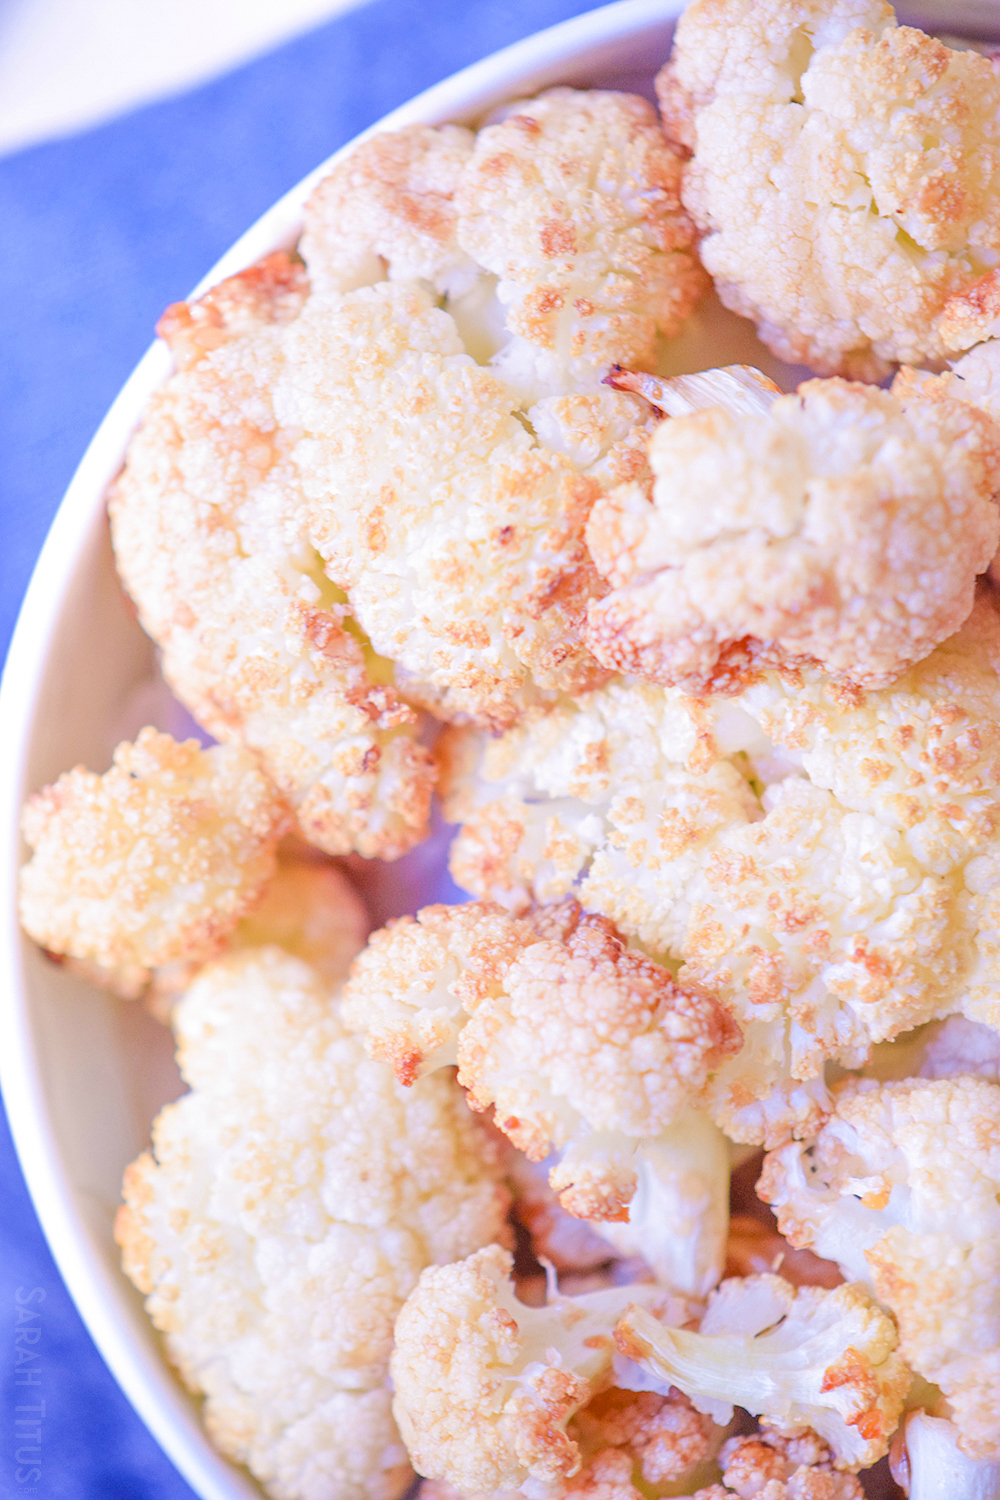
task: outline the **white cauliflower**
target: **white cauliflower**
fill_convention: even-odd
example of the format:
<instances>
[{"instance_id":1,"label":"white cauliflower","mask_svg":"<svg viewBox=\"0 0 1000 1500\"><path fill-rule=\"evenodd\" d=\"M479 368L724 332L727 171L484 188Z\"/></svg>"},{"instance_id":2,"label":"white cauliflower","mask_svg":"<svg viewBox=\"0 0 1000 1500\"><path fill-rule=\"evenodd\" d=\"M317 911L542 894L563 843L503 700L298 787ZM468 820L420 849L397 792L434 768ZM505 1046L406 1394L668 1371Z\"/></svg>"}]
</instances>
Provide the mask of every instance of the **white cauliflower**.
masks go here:
<instances>
[{"instance_id":1,"label":"white cauliflower","mask_svg":"<svg viewBox=\"0 0 1000 1500\"><path fill-rule=\"evenodd\" d=\"M705 1098L711 1114L734 1139L779 1142L790 1133L815 1133L826 1105L822 1066L832 1057L853 1068L863 1063L871 1044L953 1012L1000 1028L996 966L1000 955L1000 898L995 894L1000 826L1000 617L991 596L983 591L963 629L885 690L844 689L815 670L753 672L736 698L691 699L677 690L622 680L531 714L500 739L452 729L443 748L447 816L464 824L452 849L452 873L464 888L521 910L532 899L551 900L570 891L656 954L680 964L678 982L714 991L736 1013L745 1047L716 1072Z\"/></svg>"},{"instance_id":2,"label":"white cauliflower","mask_svg":"<svg viewBox=\"0 0 1000 1500\"><path fill-rule=\"evenodd\" d=\"M815 372L878 380L897 360L917 363L975 343L996 316L1000 213L1000 76L992 61L971 50L956 51L915 29L899 26L885 0L696 0L680 17L672 57L657 80L666 131L693 153L684 175L683 198L702 232L701 257L726 305L754 321L764 342L785 360L808 364Z\"/></svg>"},{"instance_id":3,"label":"white cauliflower","mask_svg":"<svg viewBox=\"0 0 1000 1500\"><path fill-rule=\"evenodd\" d=\"M617 1316L632 1302L655 1306L663 1297L654 1287L618 1287L574 1298L558 1295L544 1308L530 1308L517 1301L511 1280L512 1256L495 1244L456 1264L428 1268L397 1317L391 1370L395 1391L393 1411L416 1470L432 1479L441 1479L467 1493L487 1495L523 1487L527 1496L558 1496L581 1468L580 1442L566 1431L571 1417L613 1382L614 1344L612 1332Z\"/></svg>"},{"instance_id":4,"label":"white cauliflower","mask_svg":"<svg viewBox=\"0 0 1000 1500\"><path fill-rule=\"evenodd\" d=\"M655 477L651 503L643 486L632 482L595 502L586 537L599 571L613 585L611 594L590 604L585 639L603 665L700 692L738 680L740 664L818 664L835 677L867 687L884 687L959 628L972 609L976 580L996 552L1000 521L993 493L1000 485L1000 428L986 413L951 395L927 397L917 387L901 396L839 380L809 381L762 412L762 386L735 392L730 371L718 370L676 381L642 381L647 398L662 403L673 385L703 383L696 409L661 423L650 438L649 459Z\"/></svg>"},{"instance_id":5,"label":"white cauliflower","mask_svg":"<svg viewBox=\"0 0 1000 1500\"><path fill-rule=\"evenodd\" d=\"M667 970L625 945L607 920L586 915L572 902L538 911L533 921L514 919L495 906L426 907L416 918L401 918L376 934L355 961L344 995L344 1024L364 1033L371 1055L389 1060L403 1083L455 1062L474 1109L494 1108L495 1122L520 1150L539 1161L558 1148L563 1155L548 1177L564 1208L581 1218L625 1221L638 1183L635 1149L654 1151L644 1179L654 1200L658 1178L669 1195L673 1152L683 1159L685 1127L678 1121L721 1060L739 1046L738 1030L713 996L681 989ZM715 1202L714 1186L702 1185L702 1197ZM710 1143L701 1158L714 1161Z\"/></svg>"},{"instance_id":6,"label":"white cauliflower","mask_svg":"<svg viewBox=\"0 0 1000 1500\"><path fill-rule=\"evenodd\" d=\"M112 766L102 777L79 766L28 799L22 817L24 835L34 854L20 872L20 917L27 934L54 954L65 955L87 974L128 999L144 990L154 969L178 960L200 963L220 952L244 915L256 904L275 868L277 842L287 822L287 807L248 753L236 746L202 749L194 739L181 743L148 727L115 749Z\"/></svg>"},{"instance_id":7,"label":"white cauliflower","mask_svg":"<svg viewBox=\"0 0 1000 1500\"><path fill-rule=\"evenodd\" d=\"M204 968L174 1013L180 1067L192 1091L161 1111L153 1127L153 1147L128 1168L116 1230L126 1272L145 1295L148 1313L165 1338L166 1352L192 1390L204 1394L208 1434L224 1454L247 1466L275 1500L396 1500L411 1479L406 1454L392 1421L387 1371L394 1317L426 1265L460 1257L501 1234L506 1201L494 1155L449 1079L432 1077L405 1091L343 1028L329 984L305 961L272 946L238 951Z\"/></svg>"},{"instance_id":8,"label":"white cauliflower","mask_svg":"<svg viewBox=\"0 0 1000 1500\"><path fill-rule=\"evenodd\" d=\"M569 1421L566 1432L580 1450L580 1468L570 1478L545 1484L546 1493L558 1500L659 1500L695 1487L718 1471L714 1460L724 1433L675 1389L666 1394L645 1390L636 1392L613 1387L598 1394ZM419 1500L486 1500L485 1496L464 1494L442 1479L424 1480L418 1492ZM505 1500L524 1496L524 1491L501 1492ZM853 1500L853 1492L845 1491L844 1500ZM830 1500L842 1500L838 1491Z\"/></svg>"},{"instance_id":9,"label":"white cauliflower","mask_svg":"<svg viewBox=\"0 0 1000 1500\"><path fill-rule=\"evenodd\" d=\"M291 456L292 438L274 416L274 388L285 358L284 337L307 300L308 282L301 268L281 252L222 284L197 303L169 308L158 328L175 353L178 368L151 400L108 501L117 565L146 629L163 650L163 672L178 696L216 738L246 744L293 807L303 835L324 850L393 858L408 849L425 831L433 776L430 760L415 738L418 722L391 686L391 668L374 660L349 630L344 604L325 578L305 534Z\"/></svg>"},{"instance_id":10,"label":"white cauliflower","mask_svg":"<svg viewBox=\"0 0 1000 1500\"><path fill-rule=\"evenodd\" d=\"M779 1276L765 1275L725 1281L712 1296L698 1332L664 1326L638 1306L629 1309L616 1327L615 1338L621 1353L685 1392L695 1405L720 1421L729 1421L734 1404L766 1419L768 1424L790 1434L810 1427L829 1445L837 1468L858 1470L883 1456L898 1422L912 1375L896 1352L897 1336L893 1322L858 1284L828 1290L816 1287L794 1288Z\"/></svg>"},{"instance_id":11,"label":"white cauliflower","mask_svg":"<svg viewBox=\"0 0 1000 1500\"><path fill-rule=\"evenodd\" d=\"M834 1469L830 1448L809 1429L789 1438L766 1430L750 1436L734 1436L726 1441L719 1456L723 1482L698 1491L693 1500L802 1500L863 1500L864 1493L855 1475Z\"/></svg>"},{"instance_id":12,"label":"white cauliflower","mask_svg":"<svg viewBox=\"0 0 1000 1500\"><path fill-rule=\"evenodd\" d=\"M897 1442L893 1444L893 1476L912 1500L993 1500L1000 1491L1000 1461L970 1458L958 1445L958 1432L951 1421L916 1410L909 1414L900 1435L904 1439L897 1453Z\"/></svg>"},{"instance_id":13,"label":"white cauliflower","mask_svg":"<svg viewBox=\"0 0 1000 1500\"><path fill-rule=\"evenodd\" d=\"M767 1157L758 1192L776 1208L780 1229L794 1245L806 1245L839 1264L845 1275L869 1282L900 1325L900 1350L914 1370L940 1387L947 1397L963 1450L976 1459L1000 1457L1000 1086L974 1076L899 1082L848 1080L837 1087L835 1111L810 1148L789 1144Z\"/></svg>"}]
</instances>

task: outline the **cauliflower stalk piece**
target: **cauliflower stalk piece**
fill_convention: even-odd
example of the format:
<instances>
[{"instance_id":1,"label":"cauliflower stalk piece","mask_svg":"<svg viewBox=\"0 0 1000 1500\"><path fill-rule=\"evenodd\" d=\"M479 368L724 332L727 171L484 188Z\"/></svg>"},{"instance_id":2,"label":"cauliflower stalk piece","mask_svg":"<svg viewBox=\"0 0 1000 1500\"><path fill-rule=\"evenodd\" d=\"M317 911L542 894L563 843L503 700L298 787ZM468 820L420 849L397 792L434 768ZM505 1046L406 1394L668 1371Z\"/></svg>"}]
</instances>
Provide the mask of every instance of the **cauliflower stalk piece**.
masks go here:
<instances>
[{"instance_id":1,"label":"cauliflower stalk piece","mask_svg":"<svg viewBox=\"0 0 1000 1500\"><path fill-rule=\"evenodd\" d=\"M728 371L680 378L687 390L702 382L700 409L661 423L650 438L649 457L655 479L651 504L642 485L632 482L598 500L591 512L586 537L598 569L613 586L610 596L591 602L585 639L603 665L697 693L731 685L742 663L817 663L834 677L869 687L884 687L959 628L973 607L976 575L987 570L1000 534L1000 518L993 496L1000 483L1000 427L982 411L954 398L921 396L919 386L899 399L891 393L837 380L810 381L761 412L761 385L748 387L742 403ZM674 382L641 381L648 399L663 401Z\"/></svg>"},{"instance_id":2,"label":"cauliflower stalk piece","mask_svg":"<svg viewBox=\"0 0 1000 1500\"><path fill-rule=\"evenodd\" d=\"M655 1287L620 1287L572 1298L559 1295L544 1308L529 1308L517 1301L510 1278L513 1262L510 1253L493 1244L457 1264L427 1268L397 1318L391 1372L395 1390L393 1410L416 1470L430 1478L445 1480L461 1491L491 1495L516 1488L530 1497L554 1496L581 1468L580 1444L566 1432L569 1419L612 1382L615 1347L611 1334L617 1316L630 1301L655 1306L662 1296Z\"/></svg>"},{"instance_id":3,"label":"cauliflower stalk piece","mask_svg":"<svg viewBox=\"0 0 1000 1500\"><path fill-rule=\"evenodd\" d=\"M651 1268L659 1284L693 1296L705 1296L719 1281L725 1264L729 1208L729 1153L725 1136L702 1111L688 1107L654 1140L642 1143L634 1156L637 1188L629 1204L627 1221L597 1224L598 1231L621 1256L641 1256Z\"/></svg>"},{"instance_id":4,"label":"cauliflower stalk piece","mask_svg":"<svg viewBox=\"0 0 1000 1500\"><path fill-rule=\"evenodd\" d=\"M808 364L815 372L877 380L898 360L917 364L976 342L997 315L996 270L1000 249L1000 79L991 61L972 51L956 51L915 29L899 26L885 0L697 0L680 17L672 57L657 80L666 130L693 153L684 175L683 197L702 234L701 257L726 305L754 321L763 340L783 359Z\"/></svg>"},{"instance_id":5,"label":"cauliflower stalk piece","mask_svg":"<svg viewBox=\"0 0 1000 1500\"><path fill-rule=\"evenodd\" d=\"M344 996L344 1023L365 1033L371 1055L389 1059L403 1083L455 1062L474 1109L493 1107L496 1124L527 1156L540 1161L555 1148L564 1151L549 1180L565 1209L583 1219L626 1220L637 1183L636 1148L647 1143L654 1147L702 1088L710 1071L739 1044L738 1030L714 997L681 989L665 969L623 943L607 920L582 913L574 901L538 911L533 920L518 920L491 906L431 907L382 929L355 962ZM676 1137L665 1137L659 1165L655 1153L647 1172L647 1195L670 1192L670 1151L684 1152L683 1127ZM702 1196L714 1199L714 1190L700 1184ZM685 1189L675 1180L674 1193L681 1197Z\"/></svg>"},{"instance_id":6,"label":"cauliflower stalk piece","mask_svg":"<svg viewBox=\"0 0 1000 1500\"><path fill-rule=\"evenodd\" d=\"M448 1078L429 1078L407 1091L342 1028L328 982L303 960L272 946L238 951L205 967L175 1011L179 1064L192 1091L160 1112L153 1129L153 1148L128 1167L116 1231L126 1272L147 1298L147 1309L188 1387L205 1396L205 1422L216 1447L248 1468L276 1500L395 1500L411 1480L406 1454L392 1420L387 1372L394 1317L426 1265L462 1256L501 1233L506 1203L495 1156Z\"/></svg>"},{"instance_id":7,"label":"cauliflower stalk piece","mask_svg":"<svg viewBox=\"0 0 1000 1500\"><path fill-rule=\"evenodd\" d=\"M287 807L249 754L235 745L203 750L195 739L179 743L152 728L144 728L134 743L124 742L115 749L112 767L101 776L79 766L28 799L22 818L24 836L34 853L20 874L20 918L27 933L47 950L67 957L86 974L125 998L134 998L148 985L152 970L181 959L197 964L219 953L241 919L258 901L275 867L277 842L287 822Z\"/></svg>"},{"instance_id":8,"label":"cauliflower stalk piece","mask_svg":"<svg viewBox=\"0 0 1000 1500\"><path fill-rule=\"evenodd\" d=\"M776 1209L780 1229L794 1245L805 1245L840 1264L845 1274L869 1282L899 1324L901 1352L915 1371L938 1386L947 1398L963 1451L975 1458L1000 1459L1000 1087L979 1077L961 1077L879 1083L873 1080L848 1080L838 1086L834 1113L811 1147L788 1145L767 1156L758 1191Z\"/></svg>"},{"instance_id":9,"label":"cauliflower stalk piece","mask_svg":"<svg viewBox=\"0 0 1000 1500\"><path fill-rule=\"evenodd\" d=\"M897 1334L891 1319L877 1307L863 1286L847 1285L828 1290L816 1287L795 1288L778 1276L766 1275L725 1281L712 1297L698 1332L666 1327L639 1306L631 1308L617 1324L615 1338L622 1353L678 1387L718 1421L728 1421L736 1404L781 1430L813 1429L831 1447L836 1468L857 1469L874 1463L888 1450L888 1442L897 1425L912 1375L896 1352Z\"/></svg>"},{"instance_id":10,"label":"cauliflower stalk piece","mask_svg":"<svg viewBox=\"0 0 1000 1500\"><path fill-rule=\"evenodd\" d=\"M464 729L450 730L442 750L447 817L464 823L452 850L451 872L463 887L521 911L531 899L551 900L572 891L650 951L679 964L678 983L711 990L731 1007L744 1034L744 1049L717 1069L705 1095L705 1107L733 1139L780 1142L790 1134L815 1134L828 1103L821 1072L827 1058L861 1066L871 1045L952 1012L1000 1028L996 968L1000 947L996 866L1000 828L1000 617L990 593L982 590L970 618L957 633L885 690L845 689L815 669L753 672L737 696L693 699L676 690L624 680L533 713L498 740Z\"/></svg>"},{"instance_id":11,"label":"cauliflower stalk piece","mask_svg":"<svg viewBox=\"0 0 1000 1500\"><path fill-rule=\"evenodd\" d=\"M952 1421L929 1415L923 1410L914 1410L906 1419L901 1453L896 1451L897 1444L893 1444L893 1475L905 1490L909 1500L936 1500L945 1495L951 1500L991 1500L1000 1490L1000 1461L970 1458L958 1445L958 1434Z\"/></svg>"}]
</instances>

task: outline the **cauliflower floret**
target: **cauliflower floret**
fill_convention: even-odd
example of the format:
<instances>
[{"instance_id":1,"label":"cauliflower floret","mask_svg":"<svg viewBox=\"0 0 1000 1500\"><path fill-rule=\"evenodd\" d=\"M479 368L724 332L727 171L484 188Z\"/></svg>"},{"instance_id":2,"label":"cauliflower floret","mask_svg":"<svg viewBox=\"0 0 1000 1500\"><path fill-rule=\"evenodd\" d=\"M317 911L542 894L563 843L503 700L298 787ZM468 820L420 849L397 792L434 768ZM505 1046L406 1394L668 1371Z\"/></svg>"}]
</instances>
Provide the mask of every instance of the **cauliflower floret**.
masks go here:
<instances>
[{"instance_id":1,"label":"cauliflower floret","mask_svg":"<svg viewBox=\"0 0 1000 1500\"><path fill-rule=\"evenodd\" d=\"M900 1436L903 1440L897 1449L898 1438L893 1444L892 1467L894 1477L911 1500L970 1500L992 1500L1000 1491L1000 1462L983 1459L972 1459L958 1447L958 1434L952 1422L918 1410L910 1413Z\"/></svg>"},{"instance_id":2,"label":"cauliflower floret","mask_svg":"<svg viewBox=\"0 0 1000 1500\"><path fill-rule=\"evenodd\" d=\"M240 922L229 945L232 949L253 948L274 944L309 963L331 987L346 979L351 962L364 945L371 926L363 903L344 873L335 865L311 856L298 849L279 850L278 866L260 901Z\"/></svg>"},{"instance_id":3,"label":"cauliflower floret","mask_svg":"<svg viewBox=\"0 0 1000 1500\"><path fill-rule=\"evenodd\" d=\"M594 369L614 362L646 366L655 359L657 338L675 335L708 282L692 251L693 227L679 200L681 158L665 143L653 111L639 96L558 88L520 104L502 120L481 130L456 194L458 243L498 280L495 296L504 309L510 340L494 359L494 367L529 400L561 394L566 387L592 387Z\"/></svg>"},{"instance_id":4,"label":"cauliflower floret","mask_svg":"<svg viewBox=\"0 0 1000 1500\"><path fill-rule=\"evenodd\" d=\"M677 1390L662 1394L646 1390L635 1392L614 1387L600 1393L570 1419L566 1432L580 1450L581 1466L575 1475L558 1483L547 1483L545 1492L556 1500L659 1500L695 1486L714 1471L713 1461L724 1434ZM486 1500L485 1496L463 1494L442 1479L424 1480L418 1492L419 1500ZM523 1500L524 1491L504 1492L494 1500Z\"/></svg>"},{"instance_id":5,"label":"cauliflower floret","mask_svg":"<svg viewBox=\"0 0 1000 1500\"><path fill-rule=\"evenodd\" d=\"M702 380L701 410L660 423L649 442L649 458L655 478L651 504L640 484L624 485L594 504L586 537L598 569L614 585L611 595L590 605L585 639L602 664L697 693L728 682L740 660L782 664L811 659L836 677L868 687L885 686L959 628L972 609L976 575L986 570L997 544L1000 520L992 492L1000 485L1000 428L983 412L947 395L930 400L917 389L904 397L838 380L809 381L761 414L760 387L748 392L744 410L729 392L726 405L716 404L727 370L683 378L687 387ZM645 381L651 399L673 382Z\"/></svg>"},{"instance_id":6,"label":"cauliflower floret","mask_svg":"<svg viewBox=\"0 0 1000 1500\"><path fill-rule=\"evenodd\" d=\"M835 1263L823 1259L806 1249L794 1249L773 1227L750 1215L739 1213L730 1218L726 1249L725 1273L727 1277L744 1277L775 1272L794 1286L812 1285L833 1289L845 1280Z\"/></svg>"},{"instance_id":7,"label":"cauliflower floret","mask_svg":"<svg viewBox=\"0 0 1000 1500\"><path fill-rule=\"evenodd\" d=\"M963 629L886 690L844 689L814 669L754 673L736 698L692 700L676 690L622 681L531 715L498 740L465 729L450 731L443 753L447 816L464 824L452 849L452 872L461 886L514 907L574 891L588 909L601 912L652 952L682 964L678 981L715 992L731 1007L744 1034L744 1049L720 1067L705 1096L708 1109L733 1139L779 1142L790 1133L816 1132L826 1103L821 1068L833 1056L852 1068L863 1064L871 1044L956 1011L1000 1029L997 970L1000 953L1000 895L996 894L1000 808L1000 617L989 591L982 591Z\"/></svg>"},{"instance_id":8,"label":"cauliflower floret","mask_svg":"<svg viewBox=\"0 0 1000 1500\"><path fill-rule=\"evenodd\" d=\"M154 1125L152 1154L144 1153L128 1170L116 1230L126 1272L147 1298L147 1309L188 1386L206 1397L205 1423L218 1448L250 1469L276 1500L395 1500L410 1480L406 1454L391 1419L387 1367L395 1315L425 1266L464 1255L501 1233L506 1200L495 1157L449 1079L432 1077L404 1091L383 1064L369 1060L338 1019L334 997L318 971L273 946L236 952L204 968L174 1013L181 1070L193 1091L162 1110Z\"/></svg>"},{"instance_id":9,"label":"cauliflower floret","mask_svg":"<svg viewBox=\"0 0 1000 1500\"><path fill-rule=\"evenodd\" d=\"M303 835L326 850L392 857L416 841L425 829L431 774L410 703L503 726L528 703L595 685L606 675L579 639L588 600L604 591L582 538L589 508L608 485L644 474L648 409L640 399L601 384L607 361L651 358L656 337L676 330L706 282L677 193L680 165L646 101L623 94L555 90L477 136L456 126L420 127L366 141L337 165L307 205L302 250L309 272L278 254L195 303L170 310L161 327L182 365L154 399L111 498L116 552L146 628L164 648L166 673L186 703L218 738L239 738L253 748L296 809Z\"/></svg>"},{"instance_id":10,"label":"cauliflower floret","mask_svg":"<svg viewBox=\"0 0 1000 1500\"><path fill-rule=\"evenodd\" d=\"M401 918L374 936L355 962L344 996L344 1024L365 1033L371 1055L389 1060L404 1083L453 1062L474 1109L494 1107L495 1121L516 1146L535 1161L566 1147L549 1179L564 1208L581 1218L626 1221L638 1181L634 1155L641 1142L652 1148L702 1088L711 1069L739 1045L738 1032L726 1011L711 996L682 990L667 971L640 953L627 949L606 919L584 915L573 902L539 913L536 923L512 918L496 906L427 907L415 918ZM666 1137L662 1167L652 1166L650 1179L670 1176L670 1137Z\"/></svg>"},{"instance_id":11,"label":"cauliflower floret","mask_svg":"<svg viewBox=\"0 0 1000 1500\"><path fill-rule=\"evenodd\" d=\"M899 1323L901 1351L914 1370L939 1386L948 1399L963 1450L977 1458L1000 1457L1000 1087L977 1077L879 1083L872 1080L847 1080L837 1089L835 1113L809 1149L790 1144L767 1157L758 1192L777 1210L779 1227L794 1245L807 1245L839 1264L846 1275L869 1281Z\"/></svg>"},{"instance_id":12,"label":"cauliflower floret","mask_svg":"<svg viewBox=\"0 0 1000 1500\"><path fill-rule=\"evenodd\" d=\"M683 199L702 232L701 255L725 305L754 320L765 343L784 359L808 364L815 372L878 380L895 360L917 363L976 342L989 318L1000 243L1000 77L992 61L972 51L956 51L910 27L899 27L885 0L696 0L680 18L672 56L657 82L667 132L694 152L684 174Z\"/></svg>"},{"instance_id":13,"label":"cauliflower floret","mask_svg":"<svg viewBox=\"0 0 1000 1500\"><path fill-rule=\"evenodd\" d=\"M793 1437L786 1437L767 1431L748 1437L736 1436L726 1441L719 1456L723 1470L723 1483L698 1491L693 1500L784 1500L863 1500L864 1493L855 1475L834 1470L830 1448L810 1430Z\"/></svg>"},{"instance_id":14,"label":"cauliflower floret","mask_svg":"<svg viewBox=\"0 0 1000 1500\"><path fill-rule=\"evenodd\" d=\"M364 904L346 876L333 863L296 842L290 841L279 847L277 866L257 903L240 920L224 944L227 952L275 944L308 962L331 987L345 981L352 960L364 945L371 925ZM154 971L151 985L144 998L146 1008L160 1021L169 1025L174 1004L195 978L205 959L196 957L178 959Z\"/></svg>"},{"instance_id":15,"label":"cauliflower floret","mask_svg":"<svg viewBox=\"0 0 1000 1500\"><path fill-rule=\"evenodd\" d=\"M27 933L45 948L79 962L84 972L127 999L142 993L153 969L179 959L202 962L216 954L261 895L275 867L276 846L288 817L286 806L248 753L235 745L203 750L195 739L179 743L152 728L144 728L134 743L124 742L114 751L112 767L102 777L79 766L28 799L22 821L25 839L35 852L20 875L20 916Z\"/></svg>"},{"instance_id":16,"label":"cauliflower floret","mask_svg":"<svg viewBox=\"0 0 1000 1500\"><path fill-rule=\"evenodd\" d=\"M519 419L516 396L495 374L477 365L466 352L455 321L420 284L387 281L337 298L313 294L287 338L288 364L275 398L285 426L302 433L294 448L303 518L330 578L349 597L351 610L382 656L396 662L405 691L443 715L472 714L488 722L508 723L531 697L599 681L604 673L578 640L588 599L602 588L582 538L587 514L602 489L600 480L539 441ZM641 420L632 396L607 392L619 404L618 427L624 435ZM640 448L626 449L618 468L623 477L646 463Z\"/></svg>"},{"instance_id":17,"label":"cauliflower floret","mask_svg":"<svg viewBox=\"0 0 1000 1500\"><path fill-rule=\"evenodd\" d=\"M395 858L425 832L433 774L428 754L416 743L417 719L345 625L346 610L323 576L298 513L291 437L275 419L273 392L284 360L283 338L304 304L309 287L301 267L280 252L219 286L198 303L170 308L158 328L175 353L178 369L152 398L109 499L115 554L122 579L139 608L142 625L163 649L163 671L176 693L214 737L248 746L294 808L303 836L329 852Z\"/></svg>"},{"instance_id":18,"label":"cauliflower floret","mask_svg":"<svg viewBox=\"0 0 1000 1500\"><path fill-rule=\"evenodd\" d=\"M416 1470L432 1479L442 1479L464 1491L487 1495L524 1486L528 1495L556 1495L581 1468L580 1445L566 1430L570 1418L612 1382L615 1349L611 1335L617 1315L631 1302L656 1307L663 1297L654 1287L620 1287L572 1298L559 1295L545 1308L530 1308L517 1301L510 1277L513 1261L509 1253L494 1244L457 1264L428 1268L397 1317L391 1371L396 1394L392 1408Z\"/></svg>"},{"instance_id":19,"label":"cauliflower floret","mask_svg":"<svg viewBox=\"0 0 1000 1500\"><path fill-rule=\"evenodd\" d=\"M765 1275L725 1281L711 1298L698 1332L666 1327L641 1307L632 1307L616 1326L615 1339L622 1354L675 1385L718 1421L729 1421L734 1404L765 1418L770 1425L793 1434L803 1427L812 1428L831 1448L837 1468L859 1469L883 1456L898 1422L912 1375L895 1350L898 1338L892 1320L878 1308L863 1286L847 1285L828 1290L816 1287L794 1288L779 1276Z\"/></svg>"},{"instance_id":20,"label":"cauliflower floret","mask_svg":"<svg viewBox=\"0 0 1000 1500\"><path fill-rule=\"evenodd\" d=\"M599 1231L603 1226L576 1218L562 1208L548 1181L548 1166L544 1163L535 1163L516 1151L510 1151L505 1178L513 1193L513 1216L528 1234L532 1251L537 1260L552 1266L557 1273L585 1275L603 1270L615 1254L611 1245Z\"/></svg>"}]
</instances>

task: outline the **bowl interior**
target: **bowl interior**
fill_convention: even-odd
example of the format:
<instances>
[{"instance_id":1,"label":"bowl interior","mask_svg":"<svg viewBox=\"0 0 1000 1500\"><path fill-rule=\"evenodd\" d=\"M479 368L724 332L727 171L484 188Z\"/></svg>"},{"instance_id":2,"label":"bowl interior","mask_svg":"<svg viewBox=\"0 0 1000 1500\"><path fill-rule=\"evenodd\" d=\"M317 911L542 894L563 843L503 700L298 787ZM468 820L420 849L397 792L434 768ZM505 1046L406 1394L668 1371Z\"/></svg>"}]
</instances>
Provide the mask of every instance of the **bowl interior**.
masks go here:
<instances>
[{"instance_id":1,"label":"bowl interior","mask_svg":"<svg viewBox=\"0 0 1000 1500\"><path fill-rule=\"evenodd\" d=\"M260 1495L250 1478L216 1456L201 1431L196 1406L167 1369L136 1292L120 1272L112 1231L123 1169L145 1146L154 1113L182 1090L169 1033L138 1006L115 1002L44 959L18 932L13 906L16 870L24 854L16 829L22 798L75 763L103 770L115 745L150 721L183 736L192 724L157 678L154 652L116 578L102 500L147 395L169 369L166 350L155 345L141 363L98 432L68 493L36 571L10 653L0 704L5 731L2 758L4 860L1 943L7 983L0 1015L0 1076L24 1172L60 1269L98 1345L128 1396L193 1488L208 1500ZM555 83L624 88L651 96L653 74L666 55L679 0L622 0L515 46L456 76L389 116L377 129L454 120L474 123L501 102ZM710 363L749 362L762 367L788 389L802 373L779 363L759 344L751 327L710 301L671 349L665 374L703 368ZM445 867L447 832L440 828L434 839L395 866L369 868L363 880L376 921L451 893ZM302 204L321 167L264 215L201 283L209 285L297 237ZM902 18L980 36L1000 36L995 0L915 0Z\"/></svg>"}]
</instances>

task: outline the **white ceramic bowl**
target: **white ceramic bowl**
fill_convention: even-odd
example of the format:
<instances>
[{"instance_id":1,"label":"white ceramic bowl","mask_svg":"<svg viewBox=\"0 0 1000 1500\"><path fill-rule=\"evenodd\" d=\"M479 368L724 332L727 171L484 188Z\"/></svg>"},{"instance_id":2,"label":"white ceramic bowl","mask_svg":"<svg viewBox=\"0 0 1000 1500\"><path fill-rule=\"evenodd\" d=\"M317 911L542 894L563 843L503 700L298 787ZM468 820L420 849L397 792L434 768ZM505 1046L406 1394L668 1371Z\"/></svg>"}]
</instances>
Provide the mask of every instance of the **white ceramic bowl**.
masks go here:
<instances>
[{"instance_id":1,"label":"white ceramic bowl","mask_svg":"<svg viewBox=\"0 0 1000 1500\"><path fill-rule=\"evenodd\" d=\"M206 1500L236 1500L261 1494L251 1480L213 1452L202 1431L196 1407L167 1368L136 1292L121 1274L111 1231L124 1167L144 1148L155 1111L181 1091L169 1035L137 1006L112 1001L47 962L18 931L15 906L16 870L26 854L17 831L23 797L78 762L103 770L115 744L149 720L169 718L169 704L149 700L154 651L125 603L114 569L102 500L147 398L170 369L166 348L158 343L144 357L101 425L62 503L28 589L0 692L0 995L0 1078L16 1144L35 1206L66 1284L105 1359L138 1412L195 1491ZM556 83L623 88L649 93L654 72L667 53L672 27L684 0L620 0L514 45L436 86L381 121L375 131L417 123L476 122L503 101ZM204 278L202 289L297 239L304 199L330 163L323 164L264 215ZM787 384L794 377L761 350L748 326L725 318L706 324L678 355L682 369L742 358L762 363ZM998 0L916 0L900 7L901 19L980 37L1000 37ZM435 866L418 859L398 874L393 906L407 908L416 889L427 900Z\"/></svg>"}]
</instances>

